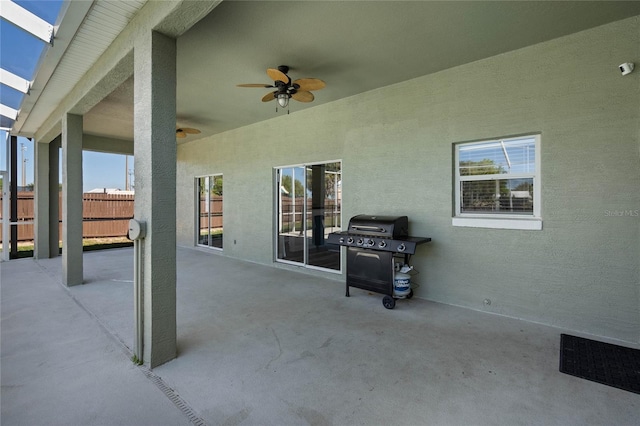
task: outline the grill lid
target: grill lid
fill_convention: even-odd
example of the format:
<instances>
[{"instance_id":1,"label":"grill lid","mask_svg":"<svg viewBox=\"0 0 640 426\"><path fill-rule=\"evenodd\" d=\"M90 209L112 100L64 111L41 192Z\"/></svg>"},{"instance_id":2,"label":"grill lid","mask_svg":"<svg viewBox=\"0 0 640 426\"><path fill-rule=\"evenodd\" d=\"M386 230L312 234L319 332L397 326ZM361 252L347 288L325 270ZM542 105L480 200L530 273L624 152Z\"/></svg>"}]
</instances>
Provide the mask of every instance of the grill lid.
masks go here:
<instances>
[{"instance_id":1,"label":"grill lid","mask_svg":"<svg viewBox=\"0 0 640 426\"><path fill-rule=\"evenodd\" d=\"M367 215L358 215L351 218L349 222L348 232L354 234L375 236L387 238L401 238L408 237L408 216L389 216Z\"/></svg>"}]
</instances>

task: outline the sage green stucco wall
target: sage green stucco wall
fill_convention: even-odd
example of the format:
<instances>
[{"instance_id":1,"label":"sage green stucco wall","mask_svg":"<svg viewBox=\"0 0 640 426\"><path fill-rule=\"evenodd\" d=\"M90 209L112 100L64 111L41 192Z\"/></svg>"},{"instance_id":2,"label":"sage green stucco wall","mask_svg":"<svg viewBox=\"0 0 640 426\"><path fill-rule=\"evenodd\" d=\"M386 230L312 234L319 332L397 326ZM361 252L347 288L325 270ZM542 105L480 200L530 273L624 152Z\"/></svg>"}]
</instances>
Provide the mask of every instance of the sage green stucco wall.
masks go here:
<instances>
[{"instance_id":1,"label":"sage green stucco wall","mask_svg":"<svg viewBox=\"0 0 640 426\"><path fill-rule=\"evenodd\" d=\"M639 294L640 210L640 70L622 78L617 67L622 62L635 62L640 68L640 16L605 26L299 112L275 115L271 120L178 146L178 243L185 246L194 245L194 176L224 173L224 200L225 255L266 264L273 263L273 166L341 159L343 163L343 225L355 214L405 214L410 217L410 234L433 237L433 242L420 248L412 263L421 273L415 277L418 297L530 320L636 343L640 342L640 298ZM541 132L543 231L526 231L452 227L452 143L534 132ZM336 285L336 297L342 297L342 288ZM246 108L265 108L257 103Z\"/></svg>"}]
</instances>

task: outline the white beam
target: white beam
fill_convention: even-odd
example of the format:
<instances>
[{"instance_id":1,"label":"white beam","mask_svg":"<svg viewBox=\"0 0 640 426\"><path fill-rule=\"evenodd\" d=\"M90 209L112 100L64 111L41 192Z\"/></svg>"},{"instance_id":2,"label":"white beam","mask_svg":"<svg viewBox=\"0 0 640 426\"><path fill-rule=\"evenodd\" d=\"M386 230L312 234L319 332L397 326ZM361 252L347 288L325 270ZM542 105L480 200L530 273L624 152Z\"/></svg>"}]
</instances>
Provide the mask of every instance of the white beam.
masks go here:
<instances>
[{"instance_id":1,"label":"white beam","mask_svg":"<svg viewBox=\"0 0 640 426\"><path fill-rule=\"evenodd\" d=\"M30 86L30 82L4 69L0 68L0 83L8 86L25 94L29 92Z\"/></svg>"},{"instance_id":2,"label":"white beam","mask_svg":"<svg viewBox=\"0 0 640 426\"><path fill-rule=\"evenodd\" d=\"M54 33L54 27L49 23L10 0L2 0L0 3L0 16L10 22L46 42L47 43L51 43Z\"/></svg>"},{"instance_id":3,"label":"white beam","mask_svg":"<svg viewBox=\"0 0 640 426\"><path fill-rule=\"evenodd\" d=\"M1 104L0 105L0 115L4 116L10 119L15 121L17 117L18 113L18 111L5 105Z\"/></svg>"}]
</instances>

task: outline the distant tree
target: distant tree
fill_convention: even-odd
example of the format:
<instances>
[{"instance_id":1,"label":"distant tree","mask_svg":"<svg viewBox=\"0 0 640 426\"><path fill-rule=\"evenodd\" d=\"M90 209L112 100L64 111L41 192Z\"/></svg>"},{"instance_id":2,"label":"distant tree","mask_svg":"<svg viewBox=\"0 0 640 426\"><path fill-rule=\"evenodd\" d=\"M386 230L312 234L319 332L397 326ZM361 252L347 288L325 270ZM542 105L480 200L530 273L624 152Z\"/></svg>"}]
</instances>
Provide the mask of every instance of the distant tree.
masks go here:
<instances>
[{"instance_id":1,"label":"distant tree","mask_svg":"<svg viewBox=\"0 0 640 426\"><path fill-rule=\"evenodd\" d=\"M212 195L216 195L223 196L223 176L213 176L213 185L210 190ZM200 194L205 195L208 189L205 185L207 181L202 177L199 181L199 186Z\"/></svg>"},{"instance_id":2,"label":"distant tree","mask_svg":"<svg viewBox=\"0 0 640 426\"><path fill-rule=\"evenodd\" d=\"M328 172L338 172L336 173L325 173L325 194L327 198L336 198L336 184L340 179L340 163L330 163L326 165L325 170Z\"/></svg>"},{"instance_id":3,"label":"distant tree","mask_svg":"<svg viewBox=\"0 0 640 426\"><path fill-rule=\"evenodd\" d=\"M288 197L292 197L294 193L292 183L292 177L289 175L284 175L281 180L281 185L288 193ZM295 195L299 197L304 195L304 187L301 181L297 179L295 181Z\"/></svg>"},{"instance_id":4,"label":"distant tree","mask_svg":"<svg viewBox=\"0 0 640 426\"><path fill-rule=\"evenodd\" d=\"M223 180L222 176L215 176L214 179L214 184L212 190L212 194L220 196L224 195L223 194Z\"/></svg>"},{"instance_id":5,"label":"distant tree","mask_svg":"<svg viewBox=\"0 0 640 426\"><path fill-rule=\"evenodd\" d=\"M463 183L462 190L463 209L466 211L489 211L500 208L499 200L504 197L508 197L509 191L506 180L487 180L485 181L468 181ZM489 159L484 159L479 161L461 161L459 167L461 176L486 175L503 174L504 170L501 166L497 166L493 160Z\"/></svg>"},{"instance_id":6,"label":"distant tree","mask_svg":"<svg viewBox=\"0 0 640 426\"><path fill-rule=\"evenodd\" d=\"M531 195L533 192L533 187L531 183L529 182L522 182L514 188L514 191L528 191Z\"/></svg>"},{"instance_id":7,"label":"distant tree","mask_svg":"<svg viewBox=\"0 0 640 426\"><path fill-rule=\"evenodd\" d=\"M484 159L479 161L461 161L459 165L460 171L461 176L480 175L497 174L501 174L505 172L502 166L496 166L494 160L488 159Z\"/></svg>"}]
</instances>

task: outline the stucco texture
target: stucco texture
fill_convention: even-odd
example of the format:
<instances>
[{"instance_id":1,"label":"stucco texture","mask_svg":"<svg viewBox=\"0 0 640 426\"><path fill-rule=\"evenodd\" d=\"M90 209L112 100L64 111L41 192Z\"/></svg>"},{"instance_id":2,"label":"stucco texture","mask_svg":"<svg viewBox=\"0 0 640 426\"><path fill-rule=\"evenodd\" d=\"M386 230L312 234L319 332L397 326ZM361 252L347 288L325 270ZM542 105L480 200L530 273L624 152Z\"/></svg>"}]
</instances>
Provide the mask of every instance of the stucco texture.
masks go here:
<instances>
[{"instance_id":1,"label":"stucco texture","mask_svg":"<svg viewBox=\"0 0 640 426\"><path fill-rule=\"evenodd\" d=\"M640 71L623 77L616 66L624 62L640 62L640 16L600 27L299 112L291 104L291 115L275 114L273 119L190 143L179 145L177 155L177 221L178 245L194 246L195 176L224 174L224 255L265 264L274 264L274 167L311 162L343 160L343 227L354 214L408 214L411 234L434 238L430 244L420 247L411 262L420 273L414 279L417 297L487 311L636 343L640 342L639 254L640 250L640 173ZM465 228L452 226L453 202L453 143L532 133L541 134L542 231ZM273 108L257 103L246 108Z\"/></svg>"}]
</instances>

